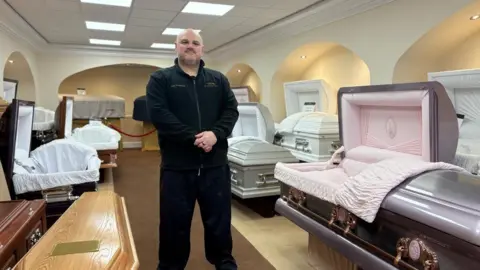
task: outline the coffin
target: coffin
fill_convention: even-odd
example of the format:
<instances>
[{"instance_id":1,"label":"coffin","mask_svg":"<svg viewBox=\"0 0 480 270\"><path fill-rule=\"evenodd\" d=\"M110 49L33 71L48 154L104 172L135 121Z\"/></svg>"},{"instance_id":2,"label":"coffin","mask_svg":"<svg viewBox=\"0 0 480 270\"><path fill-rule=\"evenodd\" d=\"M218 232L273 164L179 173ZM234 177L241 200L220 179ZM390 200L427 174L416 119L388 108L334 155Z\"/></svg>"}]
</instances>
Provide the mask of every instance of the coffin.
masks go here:
<instances>
[{"instance_id":1,"label":"coffin","mask_svg":"<svg viewBox=\"0 0 480 270\"><path fill-rule=\"evenodd\" d=\"M124 199L110 191L84 193L46 233L28 253L12 268L16 270L27 269L36 269L40 266L46 269L69 269L83 266L83 269L139 269L139 263L134 242Z\"/></svg>"},{"instance_id":2,"label":"coffin","mask_svg":"<svg viewBox=\"0 0 480 270\"><path fill-rule=\"evenodd\" d=\"M45 144L30 152L32 127L34 115L34 102L30 102L14 99L2 116L0 127L0 156L11 199L45 199L47 203L47 221L51 221L56 218L75 200L85 191L96 191L96 184L99 179L99 173L100 161L94 148L72 140L62 139Z\"/></svg>"},{"instance_id":3,"label":"coffin","mask_svg":"<svg viewBox=\"0 0 480 270\"><path fill-rule=\"evenodd\" d=\"M228 157L231 170L231 183L232 193L243 199L280 195L280 188L278 180L273 178L273 173L275 165L278 161L289 162L297 162L296 158L287 150L279 146L273 144L274 129L274 125L272 117L267 107L259 103L240 103L238 107L239 114L239 118L232 132L232 137L228 139L229 144Z\"/></svg>"},{"instance_id":4,"label":"coffin","mask_svg":"<svg viewBox=\"0 0 480 270\"><path fill-rule=\"evenodd\" d=\"M121 136L117 131L110 128L105 125L99 120L92 120L85 126L72 130L73 124L73 114L74 102L72 97L65 96L62 100L57 111L58 115L60 128L59 137L73 140L84 144L94 148L97 152L102 163L101 168L111 168L116 166L117 151L119 147L119 141L121 140Z\"/></svg>"},{"instance_id":5,"label":"coffin","mask_svg":"<svg viewBox=\"0 0 480 270\"><path fill-rule=\"evenodd\" d=\"M61 94L58 95L59 101L61 103L64 97L71 97L74 102L74 107L72 113L72 119L83 119L90 120L88 119L119 118L125 118L125 100L124 98L112 95L71 95Z\"/></svg>"},{"instance_id":6,"label":"coffin","mask_svg":"<svg viewBox=\"0 0 480 270\"><path fill-rule=\"evenodd\" d=\"M332 147L332 142L339 140L339 130L335 92L324 80L313 80L309 81L288 82L284 84L287 117L276 127L276 139L275 143L291 151L297 159L308 162L325 161L330 158Z\"/></svg>"},{"instance_id":7,"label":"coffin","mask_svg":"<svg viewBox=\"0 0 480 270\"><path fill-rule=\"evenodd\" d=\"M17 97L18 87L18 81L16 80L8 79L4 78L3 80L3 84L4 94L3 99L8 102L6 103L11 103L13 99L14 99Z\"/></svg>"},{"instance_id":8,"label":"coffin","mask_svg":"<svg viewBox=\"0 0 480 270\"><path fill-rule=\"evenodd\" d=\"M259 100L256 94L252 89L250 86L240 86L238 87L233 87L231 88L233 92L238 103L258 102L259 102Z\"/></svg>"},{"instance_id":9,"label":"coffin","mask_svg":"<svg viewBox=\"0 0 480 270\"><path fill-rule=\"evenodd\" d=\"M480 113L478 109L480 105L480 69L473 70L460 70L441 72L434 72L428 74L430 81L439 81L445 88L448 95L451 100L459 118L459 138L456 155L453 164L460 166L475 174L479 174L480 166L480 136Z\"/></svg>"},{"instance_id":10,"label":"coffin","mask_svg":"<svg viewBox=\"0 0 480 270\"><path fill-rule=\"evenodd\" d=\"M31 149L32 151L41 145L45 144L54 140L57 138L56 128L55 127L55 112L41 107L35 107L33 127Z\"/></svg>"},{"instance_id":11,"label":"coffin","mask_svg":"<svg viewBox=\"0 0 480 270\"><path fill-rule=\"evenodd\" d=\"M480 221L479 177L472 175L461 167L450 164L455 155L458 136L458 126L455 110L443 86L437 82L416 83L340 88L338 102L339 110L341 146L334 155L341 155L341 162L336 166L333 156L328 162L296 164L277 163L274 176L282 182L282 198L277 201L275 210L312 234L360 267L367 269L479 269L480 242L477 228Z\"/></svg>"}]
</instances>

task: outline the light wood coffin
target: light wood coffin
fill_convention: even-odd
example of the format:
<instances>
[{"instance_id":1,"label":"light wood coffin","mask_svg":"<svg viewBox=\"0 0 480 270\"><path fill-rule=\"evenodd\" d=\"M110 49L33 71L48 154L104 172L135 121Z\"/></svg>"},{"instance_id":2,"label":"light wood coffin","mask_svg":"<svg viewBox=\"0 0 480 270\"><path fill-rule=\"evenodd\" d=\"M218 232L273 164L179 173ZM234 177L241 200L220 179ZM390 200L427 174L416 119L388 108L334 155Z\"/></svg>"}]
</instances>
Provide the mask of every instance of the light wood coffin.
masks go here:
<instances>
[{"instance_id":1,"label":"light wood coffin","mask_svg":"<svg viewBox=\"0 0 480 270\"><path fill-rule=\"evenodd\" d=\"M128 216L124 199L111 191L102 191L100 192L88 192L83 194L46 233L40 240L18 263L13 269L19 270L42 269L53 269L57 270L70 269L80 269L84 270L105 269L117 270L124 269L139 269L139 264L129 222ZM98 241L97 251L86 252L74 244L70 245L70 250L63 250L65 255L52 255L57 245L63 245L67 243L80 242L82 241Z\"/></svg>"}]
</instances>

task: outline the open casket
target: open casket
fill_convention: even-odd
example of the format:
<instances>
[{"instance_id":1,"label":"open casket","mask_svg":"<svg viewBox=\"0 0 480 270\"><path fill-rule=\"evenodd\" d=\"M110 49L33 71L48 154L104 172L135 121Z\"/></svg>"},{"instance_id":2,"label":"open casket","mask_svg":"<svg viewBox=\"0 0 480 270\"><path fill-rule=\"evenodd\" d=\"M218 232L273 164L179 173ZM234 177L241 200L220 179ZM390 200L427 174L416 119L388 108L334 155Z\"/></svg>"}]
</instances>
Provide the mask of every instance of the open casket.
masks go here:
<instances>
[{"instance_id":1,"label":"open casket","mask_svg":"<svg viewBox=\"0 0 480 270\"><path fill-rule=\"evenodd\" d=\"M299 160L307 162L324 161L328 160L331 154L332 147L332 143L339 140L339 131L335 91L329 87L325 81L320 80L289 82L284 84L286 108L286 113L287 117L278 125L275 144L279 145L291 151Z\"/></svg>"},{"instance_id":2,"label":"open casket","mask_svg":"<svg viewBox=\"0 0 480 270\"><path fill-rule=\"evenodd\" d=\"M108 127L98 120L92 120L86 125L79 128L75 128L72 133L73 121L72 117L73 115L73 109L74 105L73 98L69 96L65 96L62 100L57 110L60 129L59 138L68 138L83 143L96 149L99 157L102 163L101 168L112 168L117 166L116 161L117 155L117 151L119 147L119 143L121 136L117 131Z\"/></svg>"},{"instance_id":3,"label":"open casket","mask_svg":"<svg viewBox=\"0 0 480 270\"><path fill-rule=\"evenodd\" d=\"M228 154L228 158L231 169L231 181L232 193L243 199L280 195L280 186L278 180L273 178L273 174L275 165L278 161L287 162L297 162L297 159L287 150L279 146L273 144L274 129L272 117L267 107L259 103L240 103L238 106L239 118L232 132L232 137L228 138L229 147Z\"/></svg>"},{"instance_id":4,"label":"open casket","mask_svg":"<svg viewBox=\"0 0 480 270\"><path fill-rule=\"evenodd\" d=\"M134 100L134 105L132 118L137 121L143 122L143 130L144 134L148 133L155 129L155 128L151 122L150 118L147 112L146 97L145 95L139 97ZM155 132L141 138L142 140L142 151L158 151L160 148L158 142L158 134L155 130Z\"/></svg>"},{"instance_id":5,"label":"open casket","mask_svg":"<svg viewBox=\"0 0 480 270\"><path fill-rule=\"evenodd\" d=\"M55 112L41 107L35 107L33 127L32 136L31 149L32 151L41 145L45 144L54 140L57 138L57 134L55 126Z\"/></svg>"},{"instance_id":6,"label":"open casket","mask_svg":"<svg viewBox=\"0 0 480 270\"><path fill-rule=\"evenodd\" d=\"M458 130L456 114L443 86L437 82L340 88L339 93L339 108L340 130L342 146L335 154L343 153L341 162L336 166L333 158L327 162L296 164L277 163L274 176L282 182L282 198L277 201L276 210L363 269L480 269L480 239L477 234L480 221L480 178L469 173L462 168L448 163L453 160L457 146Z\"/></svg>"},{"instance_id":7,"label":"open casket","mask_svg":"<svg viewBox=\"0 0 480 270\"><path fill-rule=\"evenodd\" d=\"M47 222L50 226L84 191L96 191L96 184L99 179L99 173L100 161L94 149L81 143L66 139L53 141L43 145L30 152L31 136L34 113L34 102L30 102L14 99L2 116L0 128L0 156L11 199L45 199L47 203Z\"/></svg>"},{"instance_id":8,"label":"open casket","mask_svg":"<svg viewBox=\"0 0 480 270\"><path fill-rule=\"evenodd\" d=\"M429 81L439 81L445 88L459 117L459 138L456 155L453 164L460 166L475 174L479 174L480 168L480 103L480 69L473 70L460 70L429 73Z\"/></svg>"}]
</instances>

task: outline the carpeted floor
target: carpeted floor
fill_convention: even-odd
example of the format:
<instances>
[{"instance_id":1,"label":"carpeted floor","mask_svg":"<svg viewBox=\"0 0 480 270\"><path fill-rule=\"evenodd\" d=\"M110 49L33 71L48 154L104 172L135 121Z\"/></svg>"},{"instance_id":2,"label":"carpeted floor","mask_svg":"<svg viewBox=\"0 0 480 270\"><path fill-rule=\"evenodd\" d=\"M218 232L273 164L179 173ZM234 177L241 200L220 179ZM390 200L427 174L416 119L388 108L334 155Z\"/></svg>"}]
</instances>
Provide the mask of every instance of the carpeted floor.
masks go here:
<instances>
[{"instance_id":1,"label":"carpeted floor","mask_svg":"<svg viewBox=\"0 0 480 270\"><path fill-rule=\"evenodd\" d=\"M118 168L113 169L113 177L115 192L121 196L125 197L135 243L140 263L140 270L156 270L158 243L159 201L159 166L160 158L158 152L142 152L139 150L125 150L118 155ZM239 269L272 270L276 269L253 247L251 243L232 226L234 249L234 255L238 263ZM191 250L190 259L186 269L193 270L214 269L206 260L204 256L203 227L197 205L192 223L191 240Z\"/></svg>"}]
</instances>

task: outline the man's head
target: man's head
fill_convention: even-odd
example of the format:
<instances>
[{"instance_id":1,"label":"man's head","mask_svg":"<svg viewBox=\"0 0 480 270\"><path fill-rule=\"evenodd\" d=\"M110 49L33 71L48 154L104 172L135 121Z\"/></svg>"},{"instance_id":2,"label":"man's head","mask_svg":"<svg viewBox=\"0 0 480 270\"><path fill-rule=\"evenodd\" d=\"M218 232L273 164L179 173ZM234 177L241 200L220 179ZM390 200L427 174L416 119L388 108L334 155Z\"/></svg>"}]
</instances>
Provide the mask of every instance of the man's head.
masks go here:
<instances>
[{"instance_id":1,"label":"man's head","mask_svg":"<svg viewBox=\"0 0 480 270\"><path fill-rule=\"evenodd\" d=\"M203 55L203 41L200 35L192 29L186 29L178 34L175 44L176 44L176 50L179 60L182 64L190 66L197 65L200 61L200 60Z\"/></svg>"}]
</instances>

